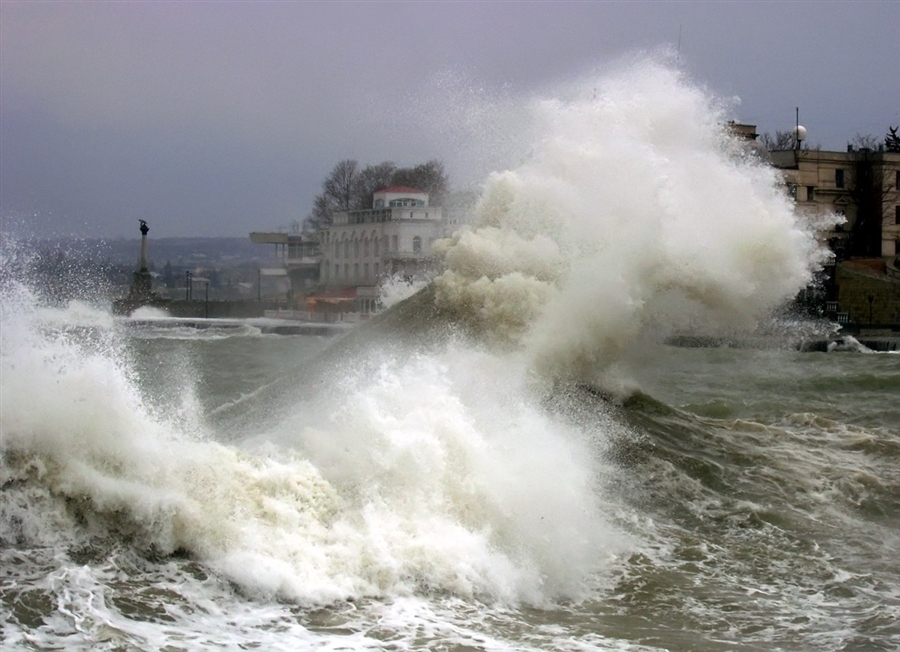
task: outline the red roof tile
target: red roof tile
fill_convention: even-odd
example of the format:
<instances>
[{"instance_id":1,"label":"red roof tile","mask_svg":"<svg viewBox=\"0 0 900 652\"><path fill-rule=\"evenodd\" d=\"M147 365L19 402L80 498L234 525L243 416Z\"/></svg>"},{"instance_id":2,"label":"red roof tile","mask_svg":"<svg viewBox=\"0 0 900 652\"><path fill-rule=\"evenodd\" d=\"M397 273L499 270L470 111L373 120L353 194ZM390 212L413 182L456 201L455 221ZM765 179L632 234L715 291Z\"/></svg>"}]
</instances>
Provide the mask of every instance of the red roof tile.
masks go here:
<instances>
[{"instance_id":1,"label":"red roof tile","mask_svg":"<svg viewBox=\"0 0 900 652\"><path fill-rule=\"evenodd\" d=\"M406 193L427 194L422 191L417 189L406 186L394 186L377 191L377 193Z\"/></svg>"}]
</instances>

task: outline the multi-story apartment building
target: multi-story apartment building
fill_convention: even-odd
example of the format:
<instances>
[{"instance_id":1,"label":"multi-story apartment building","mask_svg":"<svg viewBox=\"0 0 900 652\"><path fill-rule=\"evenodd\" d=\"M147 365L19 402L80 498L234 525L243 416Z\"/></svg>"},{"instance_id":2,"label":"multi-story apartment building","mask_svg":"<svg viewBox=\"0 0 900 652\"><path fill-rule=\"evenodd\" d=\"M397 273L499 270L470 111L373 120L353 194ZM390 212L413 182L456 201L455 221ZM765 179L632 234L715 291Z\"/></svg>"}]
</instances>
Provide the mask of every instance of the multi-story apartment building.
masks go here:
<instances>
[{"instance_id":1,"label":"multi-story apartment building","mask_svg":"<svg viewBox=\"0 0 900 652\"><path fill-rule=\"evenodd\" d=\"M836 227L829 237L833 249L839 258L845 256L890 258L900 254L900 152L853 148L849 145L846 152L795 149L769 152L772 164L782 170L788 190L795 200L798 212L811 218L827 213L841 214L845 219L845 223Z\"/></svg>"}]
</instances>

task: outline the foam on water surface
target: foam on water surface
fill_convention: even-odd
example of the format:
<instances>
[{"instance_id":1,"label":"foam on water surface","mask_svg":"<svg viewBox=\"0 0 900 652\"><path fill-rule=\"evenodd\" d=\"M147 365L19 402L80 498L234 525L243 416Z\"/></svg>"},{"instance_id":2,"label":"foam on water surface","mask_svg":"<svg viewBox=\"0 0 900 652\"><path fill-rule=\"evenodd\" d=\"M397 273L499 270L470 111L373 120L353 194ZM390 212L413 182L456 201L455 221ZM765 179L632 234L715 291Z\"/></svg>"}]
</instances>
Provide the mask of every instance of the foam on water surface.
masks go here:
<instances>
[{"instance_id":1,"label":"foam on water surface","mask_svg":"<svg viewBox=\"0 0 900 652\"><path fill-rule=\"evenodd\" d=\"M589 390L570 396L553 388L603 384L633 391L621 362L653 332L663 335L677 329L749 329L804 285L824 258L810 225L799 221L774 172L746 153L726 131L721 103L652 56L516 108L509 120L532 139L514 150L530 154L486 179L473 227L437 245L445 267L432 288L438 310L481 325L484 338L453 337L400 356L377 341L332 357L314 379L285 378L275 399L261 389L227 403L245 413L258 404L272 419L224 435L209 424L230 410L203 412L190 358L180 368L142 369L126 343L132 331L80 304L51 308L15 279L3 277L0 371L4 553L44 559L53 576L35 589L57 601L58 614L33 629L9 629L20 643L91 645L124 640L139 645L212 647L215 636L277 648L281 636L299 645L337 642L352 649L376 649L388 639L409 647L439 639L482 649L644 649L623 630L608 638L595 631L590 612L577 627L586 636L575 643L563 625L578 604L591 604L615 632L615 611L641 600L674 613L673 620L723 617L720 602L676 606L694 578L719 580L723 596L739 581L766 588L750 561L717 574L718 555L746 551L739 536L725 543L693 542L682 522L712 514L731 533L740 518L755 527L765 505L723 498L710 489L718 463L692 451L666 458ZM121 586L140 576L143 612L132 617ZM695 423L672 410L673 427L656 433L660 447ZM803 550L783 563L830 569L817 550ZM795 541L766 524L753 541L774 546ZM176 385L160 399L148 398L145 373ZM173 346L214 346L234 337L202 337L161 343ZM542 625L522 605L558 610L558 622ZM342 633L313 628L318 606ZM806 606L802 579L786 587L797 592L795 616ZM641 496L671 513L644 514L639 508ZM693 576L682 568L685 549L699 559ZM645 580L669 588L675 597L644 590ZM388 304L409 290L397 285L384 294ZM672 490L674 507L657 493ZM625 595L603 592L613 582Z\"/></svg>"}]
</instances>

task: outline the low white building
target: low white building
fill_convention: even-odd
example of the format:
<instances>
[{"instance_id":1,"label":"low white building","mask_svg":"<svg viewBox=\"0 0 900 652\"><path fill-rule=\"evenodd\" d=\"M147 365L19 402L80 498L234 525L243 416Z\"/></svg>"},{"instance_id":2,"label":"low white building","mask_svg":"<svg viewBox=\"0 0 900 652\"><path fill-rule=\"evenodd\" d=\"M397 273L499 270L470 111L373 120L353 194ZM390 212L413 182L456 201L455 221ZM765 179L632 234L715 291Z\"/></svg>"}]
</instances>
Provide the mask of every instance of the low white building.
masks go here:
<instances>
[{"instance_id":1,"label":"low white building","mask_svg":"<svg viewBox=\"0 0 900 652\"><path fill-rule=\"evenodd\" d=\"M319 278L320 284L328 288L349 287L369 287L377 285L383 278L397 274L410 277L416 277L426 273L432 261L432 243L443 234L442 208L429 206L429 194L410 187L396 186L381 190L373 195L373 208L339 213L334 216L332 225L319 233L322 259Z\"/></svg>"},{"instance_id":2,"label":"low white building","mask_svg":"<svg viewBox=\"0 0 900 652\"><path fill-rule=\"evenodd\" d=\"M280 232L250 232L250 238L253 243L270 244L275 246L276 260L280 263L280 267L264 269L260 267L260 286L262 276L280 276L286 274L290 280L290 286L292 293L298 296L315 287L319 281L321 258L319 243L313 238L301 233L298 229L290 233Z\"/></svg>"}]
</instances>

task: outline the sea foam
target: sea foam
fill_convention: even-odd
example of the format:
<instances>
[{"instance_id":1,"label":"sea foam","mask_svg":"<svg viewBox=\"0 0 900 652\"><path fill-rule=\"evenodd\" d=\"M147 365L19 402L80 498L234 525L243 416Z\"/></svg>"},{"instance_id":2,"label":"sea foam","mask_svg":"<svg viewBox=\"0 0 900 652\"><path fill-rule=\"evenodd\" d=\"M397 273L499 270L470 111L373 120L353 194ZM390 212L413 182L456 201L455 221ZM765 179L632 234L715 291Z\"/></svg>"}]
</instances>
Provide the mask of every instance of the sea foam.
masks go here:
<instances>
[{"instance_id":1,"label":"sea foam","mask_svg":"<svg viewBox=\"0 0 900 652\"><path fill-rule=\"evenodd\" d=\"M571 85L560 97L530 102L531 132L539 134L525 163L487 178L472 230L439 245L447 270L435 280L438 304L472 314L490 328L518 342L529 352L535 367L549 374L590 378L612 362L649 326L667 332L682 328L749 328L808 283L826 256L811 225L798 218L776 171L743 148L726 126L726 109L713 95L687 82L680 71L655 58L630 63L611 75Z\"/></svg>"},{"instance_id":2,"label":"sea foam","mask_svg":"<svg viewBox=\"0 0 900 652\"><path fill-rule=\"evenodd\" d=\"M45 532L63 527L72 538L101 534L147 553L185 553L253 595L316 604L367 596L444 593L504 602L544 603L548 600L583 597L609 560L630 550L631 541L605 497L604 445L615 433L602 416L579 425L545 408L534 377L594 378L647 329L705 323L746 326L801 288L823 256L811 231L798 220L773 171L745 154L723 128L724 114L712 97L657 60L642 60L608 76L575 86L566 97L531 102L531 125L522 133L537 134L526 161L487 179L473 228L439 245L447 269L435 280L436 302L481 322L509 347L454 341L428 354L393 360L374 345L360 360L337 360L319 379L333 390L314 401L286 392L283 403L265 407L279 417L265 431L247 432L241 445L223 445L191 403L190 374L176 374L184 405L146 402L139 376L114 323L92 320L103 336L83 340L42 319L38 299L11 281L3 285L2 394L3 509L22 524L16 536L35 546L62 538ZM37 493L57 507L50 510L22 508Z\"/></svg>"}]
</instances>

